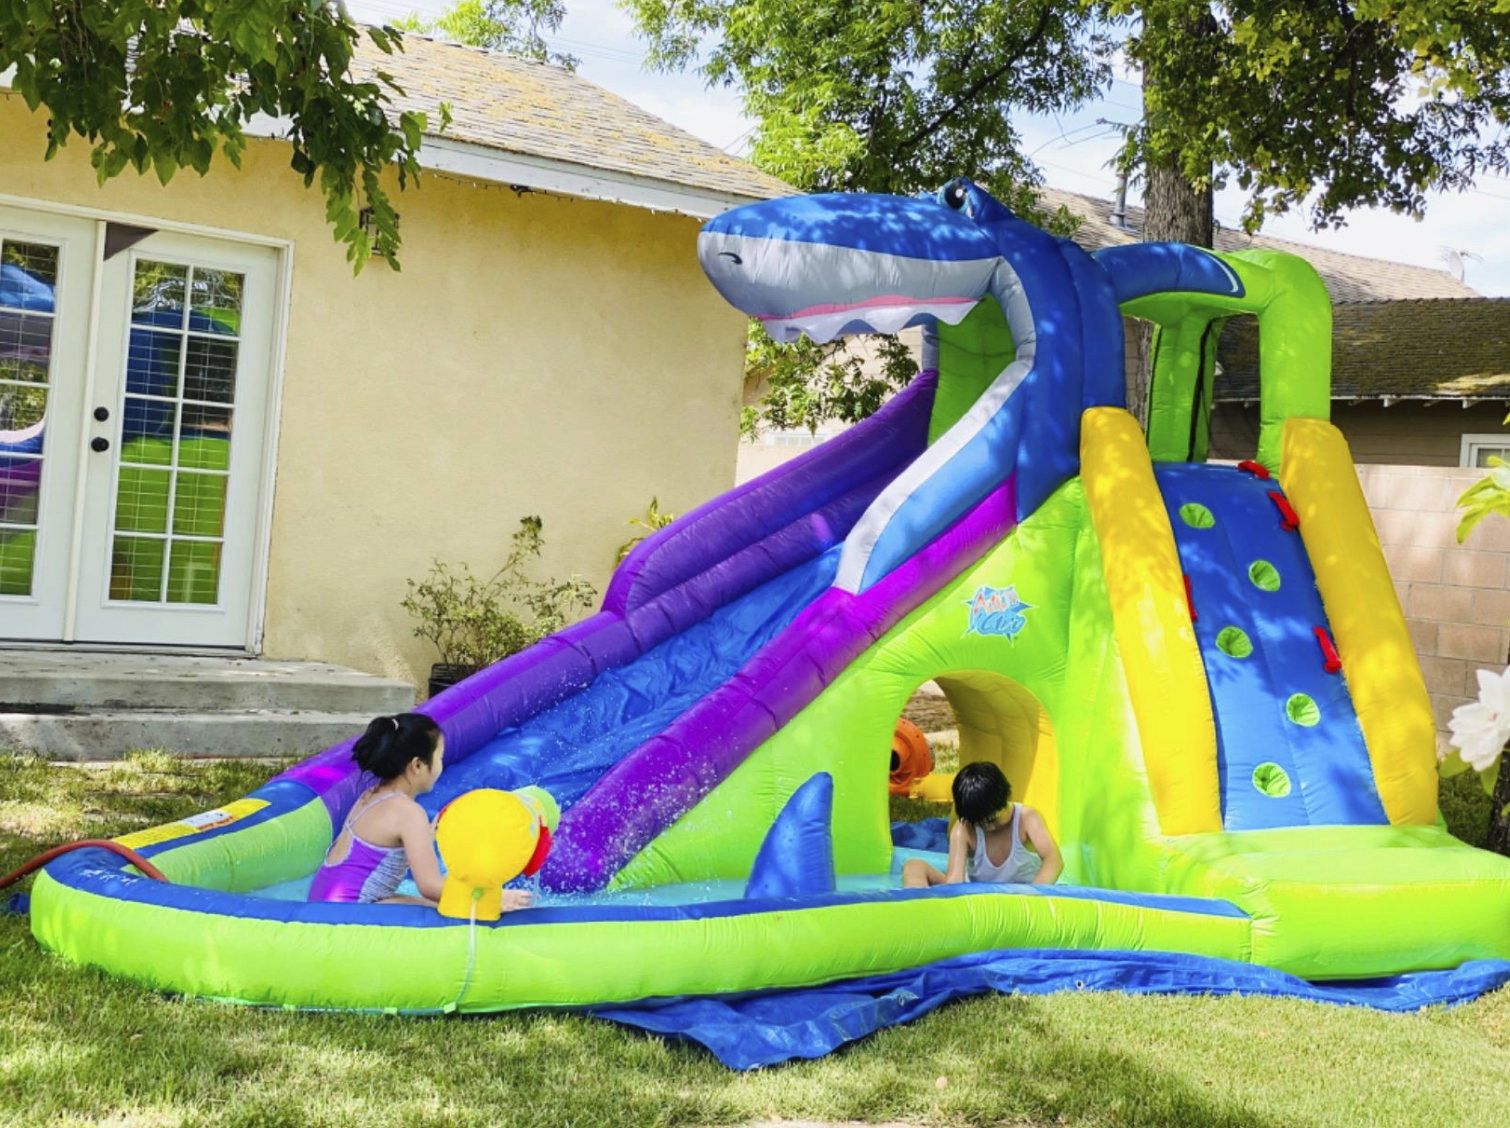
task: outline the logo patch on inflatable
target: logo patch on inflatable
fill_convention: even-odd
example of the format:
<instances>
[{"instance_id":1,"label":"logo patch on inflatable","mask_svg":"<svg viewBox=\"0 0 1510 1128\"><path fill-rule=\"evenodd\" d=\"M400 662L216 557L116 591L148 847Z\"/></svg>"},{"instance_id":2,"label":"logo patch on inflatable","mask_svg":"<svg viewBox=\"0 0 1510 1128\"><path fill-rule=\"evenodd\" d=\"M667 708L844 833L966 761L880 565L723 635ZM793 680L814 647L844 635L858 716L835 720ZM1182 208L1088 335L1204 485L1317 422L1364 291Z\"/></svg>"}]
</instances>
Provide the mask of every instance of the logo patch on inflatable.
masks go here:
<instances>
[{"instance_id":1,"label":"logo patch on inflatable","mask_svg":"<svg viewBox=\"0 0 1510 1128\"><path fill-rule=\"evenodd\" d=\"M981 586L972 599L964 601L969 609L969 621L966 633L1003 637L1012 642L1026 625L1025 612L1035 607L1020 600L1013 585L1002 588Z\"/></svg>"}]
</instances>

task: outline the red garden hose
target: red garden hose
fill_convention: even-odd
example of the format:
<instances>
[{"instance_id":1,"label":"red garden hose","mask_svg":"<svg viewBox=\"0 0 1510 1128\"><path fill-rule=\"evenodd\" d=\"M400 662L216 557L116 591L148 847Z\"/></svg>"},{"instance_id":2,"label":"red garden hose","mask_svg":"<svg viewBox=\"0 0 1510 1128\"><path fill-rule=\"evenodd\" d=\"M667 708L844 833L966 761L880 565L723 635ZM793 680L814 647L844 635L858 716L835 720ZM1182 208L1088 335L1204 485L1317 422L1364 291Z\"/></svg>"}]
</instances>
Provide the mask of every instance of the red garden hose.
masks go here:
<instances>
[{"instance_id":1,"label":"red garden hose","mask_svg":"<svg viewBox=\"0 0 1510 1128\"><path fill-rule=\"evenodd\" d=\"M135 851L112 840L90 839L61 845L48 850L27 862L14 871L0 878L0 889L7 887L64 853L83 848L101 848L111 851L133 864L147 877L158 881L167 882L166 877L154 866Z\"/></svg>"}]
</instances>

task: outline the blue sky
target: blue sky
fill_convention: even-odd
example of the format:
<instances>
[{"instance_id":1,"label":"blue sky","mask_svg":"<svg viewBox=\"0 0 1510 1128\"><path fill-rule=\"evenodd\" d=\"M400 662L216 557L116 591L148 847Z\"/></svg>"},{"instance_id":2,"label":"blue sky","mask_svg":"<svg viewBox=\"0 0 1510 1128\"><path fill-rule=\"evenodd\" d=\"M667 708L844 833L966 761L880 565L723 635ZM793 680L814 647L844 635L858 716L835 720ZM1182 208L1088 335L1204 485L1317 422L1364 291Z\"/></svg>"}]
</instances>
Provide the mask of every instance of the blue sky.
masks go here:
<instances>
[{"instance_id":1,"label":"blue sky","mask_svg":"<svg viewBox=\"0 0 1510 1128\"><path fill-rule=\"evenodd\" d=\"M1470 192L1433 197L1425 220L1417 221L1376 210L1354 211L1341 231L1311 232L1300 214L1271 220L1263 230L1267 233L1339 251L1445 269L1443 247L1472 252L1484 261L1465 261L1467 283L1483 294L1510 296L1510 179L1487 177ZM550 37L555 48L581 58L578 73L718 147L742 155L752 124L741 112L738 98L726 89L708 89L696 74L658 74L643 69L644 47L613 0L566 0L568 13L559 35ZM1140 89L1127 78L1119 78L1103 99L1070 116L1024 118L1020 124L1026 146L1052 186L1110 198L1116 179L1107 166L1118 144L1115 129L1097 124L1098 119L1133 122L1140 112ZM445 0L348 0L353 16L377 22L416 12L434 14L446 8ZM1242 209L1243 194L1230 190L1217 196L1218 221L1235 227Z\"/></svg>"}]
</instances>

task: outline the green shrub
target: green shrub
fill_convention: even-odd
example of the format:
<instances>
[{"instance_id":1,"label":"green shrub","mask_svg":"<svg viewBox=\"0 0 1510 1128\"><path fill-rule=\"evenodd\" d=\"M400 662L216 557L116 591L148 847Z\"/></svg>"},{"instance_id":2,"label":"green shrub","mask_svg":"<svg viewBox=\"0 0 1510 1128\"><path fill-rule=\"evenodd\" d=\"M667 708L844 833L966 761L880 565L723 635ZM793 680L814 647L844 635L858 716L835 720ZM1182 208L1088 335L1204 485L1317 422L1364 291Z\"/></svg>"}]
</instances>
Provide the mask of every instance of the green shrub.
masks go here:
<instances>
[{"instance_id":1,"label":"green shrub","mask_svg":"<svg viewBox=\"0 0 1510 1128\"><path fill-rule=\"evenodd\" d=\"M562 629L595 602L597 591L583 577L574 574L564 581L531 579L526 570L530 562L539 558L543 548L543 522L539 516L522 517L519 530L512 535L512 547L502 566L489 578L479 579L464 562L453 566L436 559L424 580L408 580L409 594L401 603L418 621L413 633L435 645L444 665L486 667Z\"/></svg>"}]
</instances>

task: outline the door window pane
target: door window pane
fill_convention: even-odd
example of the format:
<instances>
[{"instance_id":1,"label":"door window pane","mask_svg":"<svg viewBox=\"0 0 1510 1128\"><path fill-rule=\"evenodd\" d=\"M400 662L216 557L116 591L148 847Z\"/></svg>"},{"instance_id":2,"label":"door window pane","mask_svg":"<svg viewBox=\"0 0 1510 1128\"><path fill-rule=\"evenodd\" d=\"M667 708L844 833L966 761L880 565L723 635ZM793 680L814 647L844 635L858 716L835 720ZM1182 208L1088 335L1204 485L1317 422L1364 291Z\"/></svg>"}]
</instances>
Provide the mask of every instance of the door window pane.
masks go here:
<instances>
[{"instance_id":1,"label":"door window pane","mask_svg":"<svg viewBox=\"0 0 1510 1128\"><path fill-rule=\"evenodd\" d=\"M111 600L146 602L160 602L163 573L163 565L167 542L160 538L116 536L113 543L112 562L109 590Z\"/></svg>"},{"instance_id":2,"label":"door window pane","mask_svg":"<svg viewBox=\"0 0 1510 1128\"><path fill-rule=\"evenodd\" d=\"M188 340L184 379L184 398L191 400L228 404L233 402L238 345L236 341L192 336Z\"/></svg>"},{"instance_id":3,"label":"door window pane","mask_svg":"<svg viewBox=\"0 0 1510 1128\"><path fill-rule=\"evenodd\" d=\"M59 262L58 246L0 238L0 595L29 596L32 591L34 558L39 516L38 501L44 470L43 452Z\"/></svg>"},{"instance_id":4,"label":"door window pane","mask_svg":"<svg viewBox=\"0 0 1510 1128\"><path fill-rule=\"evenodd\" d=\"M29 596L31 592L36 533L34 529L15 529L0 527L0 596Z\"/></svg>"},{"instance_id":5,"label":"door window pane","mask_svg":"<svg viewBox=\"0 0 1510 1128\"><path fill-rule=\"evenodd\" d=\"M15 309L39 309L53 313L54 293L58 277L59 248L55 246L6 239L0 249L0 307Z\"/></svg>"},{"instance_id":6,"label":"door window pane","mask_svg":"<svg viewBox=\"0 0 1510 1128\"><path fill-rule=\"evenodd\" d=\"M43 460L35 457L11 456L0 458L0 525L36 525L38 518L38 491Z\"/></svg>"},{"instance_id":7,"label":"door window pane","mask_svg":"<svg viewBox=\"0 0 1510 1128\"><path fill-rule=\"evenodd\" d=\"M225 271L142 260L135 263L134 308L117 474L117 497L111 599L181 603L215 603L218 597L237 367L243 275Z\"/></svg>"},{"instance_id":8,"label":"door window pane","mask_svg":"<svg viewBox=\"0 0 1510 1128\"><path fill-rule=\"evenodd\" d=\"M123 466L119 473L115 522L115 528L121 531L166 534L172 471L148 469L131 466Z\"/></svg>"},{"instance_id":9,"label":"door window pane","mask_svg":"<svg viewBox=\"0 0 1510 1128\"><path fill-rule=\"evenodd\" d=\"M181 333L133 327L130 336L127 365L127 394L166 397L174 397L178 392L183 344Z\"/></svg>"},{"instance_id":10,"label":"door window pane","mask_svg":"<svg viewBox=\"0 0 1510 1128\"><path fill-rule=\"evenodd\" d=\"M195 266L193 273L191 308L193 312L190 328L196 331L235 336L239 335L242 298L242 275Z\"/></svg>"},{"instance_id":11,"label":"door window pane","mask_svg":"<svg viewBox=\"0 0 1510 1128\"><path fill-rule=\"evenodd\" d=\"M183 265L140 260L136 264L133 279L132 323L140 325L147 325L173 329L182 329L185 315L185 295L188 283L189 268Z\"/></svg>"},{"instance_id":12,"label":"door window pane","mask_svg":"<svg viewBox=\"0 0 1510 1128\"><path fill-rule=\"evenodd\" d=\"M218 538L223 535L224 506L228 476L221 474L180 472L177 477L173 514L173 531L175 535Z\"/></svg>"},{"instance_id":13,"label":"door window pane","mask_svg":"<svg viewBox=\"0 0 1510 1128\"><path fill-rule=\"evenodd\" d=\"M172 542L168 583L167 602L175 603L213 604L217 601L221 550L220 542L176 540Z\"/></svg>"}]
</instances>

